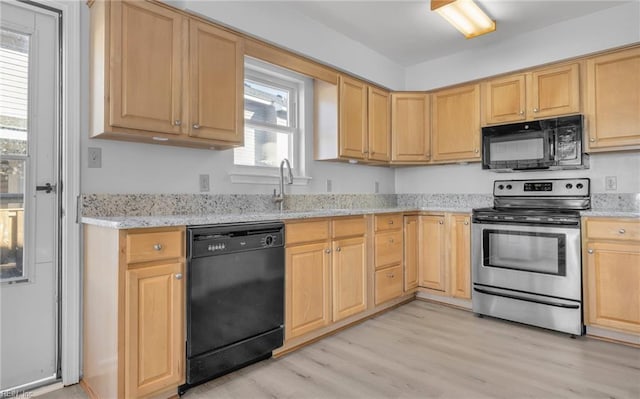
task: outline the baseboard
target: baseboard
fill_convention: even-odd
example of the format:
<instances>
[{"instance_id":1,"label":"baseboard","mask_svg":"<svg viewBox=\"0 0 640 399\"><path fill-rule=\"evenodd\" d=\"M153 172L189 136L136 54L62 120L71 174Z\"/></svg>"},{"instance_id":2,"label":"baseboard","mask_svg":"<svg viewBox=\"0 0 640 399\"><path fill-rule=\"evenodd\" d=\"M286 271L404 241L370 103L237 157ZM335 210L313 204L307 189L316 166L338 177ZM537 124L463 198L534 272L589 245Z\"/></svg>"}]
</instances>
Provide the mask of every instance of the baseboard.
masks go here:
<instances>
[{"instance_id":1,"label":"baseboard","mask_svg":"<svg viewBox=\"0 0 640 399\"><path fill-rule=\"evenodd\" d=\"M452 306L466 310L472 310L472 305L471 300L450 297L437 295L422 291L417 291L417 295L416 299L429 301L431 302L435 302Z\"/></svg>"},{"instance_id":2,"label":"baseboard","mask_svg":"<svg viewBox=\"0 0 640 399\"><path fill-rule=\"evenodd\" d=\"M640 347L640 335L622 332L594 326L586 326L586 334L591 337L611 342L620 343L636 347Z\"/></svg>"}]
</instances>

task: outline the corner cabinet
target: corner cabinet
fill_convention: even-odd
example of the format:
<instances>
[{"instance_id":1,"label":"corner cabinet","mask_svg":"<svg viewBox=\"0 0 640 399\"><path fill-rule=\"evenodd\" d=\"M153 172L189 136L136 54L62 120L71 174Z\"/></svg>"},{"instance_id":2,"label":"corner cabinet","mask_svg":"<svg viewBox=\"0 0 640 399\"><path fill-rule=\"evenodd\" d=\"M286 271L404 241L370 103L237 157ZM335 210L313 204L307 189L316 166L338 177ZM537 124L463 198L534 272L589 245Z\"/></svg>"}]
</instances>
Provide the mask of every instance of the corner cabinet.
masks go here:
<instances>
[{"instance_id":1,"label":"corner cabinet","mask_svg":"<svg viewBox=\"0 0 640 399\"><path fill-rule=\"evenodd\" d=\"M477 161L481 160L480 149L481 130L480 125L480 87L478 83L435 92L431 94L431 134L432 162Z\"/></svg>"},{"instance_id":2,"label":"corner cabinet","mask_svg":"<svg viewBox=\"0 0 640 399\"><path fill-rule=\"evenodd\" d=\"M90 137L215 149L222 149L242 145L244 135L243 128L243 38L158 2L140 1L108 1L98 0L91 3L90 104Z\"/></svg>"},{"instance_id":3,"label":"corner cabinet","mask_svg":"<svg viewBox=\"0 0 640 399\"><path fill-rule=\"evenodd\" d=\"M84 225L84 254L83 377L81 384L92 398L109 398L170 397L176 394L178 386L184 383L185 343L184 333L185 317L184 313L185 233L184 227L120 230Z\"/></svg>"},{"instance_id":4,"label":"corner cabinet","mask_svg":"<svg viewBox=\"0 0 640 399\"><path fill-rule=\"evenodd\" d=\"M600 335L589 330L589 327L595 327L610 331L628 334L632 337L631 341L640 345L640 220L628 218L606 218L591 217L583 219L584 276L585 320L589 334Z\"/></svg>"},{"instance_id":5,"label":"corner cabinet","mask_svg":"<svg viewBox=\"0 0 640 399\"><path fill-rule=\"evenodd\" d=\"M429 95L425 93L413 93L395 92L391 94L391 102L392 106L391 117L392 154L391 161L395 164L425 164L430 158L430 152Z\"/></svg>"},{"instance_id":6,"label":"corner cabinet","mask_svg":"<svg viewBox=\"0 0 640 399\"><path fill-rule=\"evenodd\" d=\"M483 125L499 124L538 119L577 113L581 112L580 81L580 63L575 63L533 70L529 72L511 75L488 80L482 83Z\"/></svg>"},{"instance_id":7,"label":"corner cabinet","mask_svg":"<svg viewBox=\"0 0 640 399\"><path fill-rule=\"evenodd\" d=\"M640 149L640 48L634 48L591 58L586 61L587 79L587 107L586 114L588 121L588 138L587 151L591 152Z\"/></svg>"}]
</instances>

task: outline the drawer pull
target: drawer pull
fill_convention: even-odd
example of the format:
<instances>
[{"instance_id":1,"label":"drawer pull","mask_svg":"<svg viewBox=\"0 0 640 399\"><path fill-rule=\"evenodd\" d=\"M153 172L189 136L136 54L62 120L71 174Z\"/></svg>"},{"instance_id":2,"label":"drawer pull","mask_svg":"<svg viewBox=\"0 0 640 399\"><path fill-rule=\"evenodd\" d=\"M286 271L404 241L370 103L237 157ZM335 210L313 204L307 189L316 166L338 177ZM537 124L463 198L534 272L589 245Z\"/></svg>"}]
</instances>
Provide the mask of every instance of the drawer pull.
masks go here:
<instances>
[{"instance_id":1,"label":"drawer pull","mask_svg":"<svg viewBox=\"0 0 640 399\"><path fill-rule=\"evenodd\" d=\"M618 232L621 234L625 234L626 230L621 228Z\"/></svg>"},{"instance_id":2,"label":"drawer pull","mask_svg":"<svg viewBox=\"0 0 640 399\"><path fill-rule=\"evenodd\" d=\"M394 274L392 273L388 273L387 276L389 278L394 278Z\"/></svg>"},{"instance_id":3,"label":"drawer pull","mask_svg":"<svg viewBox=\"0 0 640 399\"><path fill-rule=\"evenodd\" d=\"M325 249L325 253L327 254L331 253L331 249Z\"/></svg>"},{"instance_id":4,"label":"drawer pull","mask_svg":"<svg viewBox=\"0 0 640 399\"><path fill-rule=\"evenodd\" d=\"M392 224L390 225L394 224L394 221L390 219L388 222L388 224Z\"/></svg>"},{"instance_id":5,"label":"drawer pull","mask_svg":"<svg viewBox=\"0 0 640 399\"><path fill-rule=\"evenodd\" d=\"M163 248L162 244L158 244L160 243L156 244L153 247L154 250L159 251L163 249Z\"/></svg>"},{"instance_id":6,"label":"drawer pull","mask_svg":"<svg viewBox=\"0 0 640 399\"><path fill-rule=\"evenodd\" d=\"M593 252L593 249L588 249L588 251L586 251L590 254L593 254L594 250Z\"/></svg>"},{"instance_id":7,"label":"drawer pull","mask_svg":"<svg viewBox=\"0 0 640 399\"><path fill-rule=\"evenodd\" d=\"M444 222L443 220L439 220L439 224L441 225L445 223Z\"/></svg>"},{"instance_id":8,"label":"drawer pull","mask_svg":"<svg viewBox=\"0 0 640 399\"><path fill-rule=\"evenodd\" d=\"M338 252L342 251L341 250L341 247L337 247L336 250Z\"/></svg>"},{"instance_id":9,"label":"drawer pull","mask_svg":"<svg viewBox=\"0 0 640 399\"><path fill-rule=\"evenodd\" d=\"M182 273L177 273L176 275L175 273L175 277L177 280L181 280L183 277Z\"/></svg>"},{"instance_id":10,"label":"drawer pull","mask_svg":"<svg viewBox=\"0 0 640 399\"><path fill-rule=\"evenodd\" d=\"M394 239L392 237L390 240L389 238L389 243L394 243Z\"/></svg>"}]
</instances>

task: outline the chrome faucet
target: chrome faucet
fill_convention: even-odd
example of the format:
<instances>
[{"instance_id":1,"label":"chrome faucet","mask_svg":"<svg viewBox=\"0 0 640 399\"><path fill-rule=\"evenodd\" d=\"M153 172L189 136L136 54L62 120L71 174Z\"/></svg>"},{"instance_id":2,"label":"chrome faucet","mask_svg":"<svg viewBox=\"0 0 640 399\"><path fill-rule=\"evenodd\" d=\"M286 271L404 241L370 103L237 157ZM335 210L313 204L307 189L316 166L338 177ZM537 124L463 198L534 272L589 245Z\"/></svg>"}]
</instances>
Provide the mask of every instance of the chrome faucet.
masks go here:
<instances>
[{"instance_id":1,"label":"chrome faucet","mask_svg":"<svg viewBox=\"0 0 640 399\"><path fill-rule=\"evenodd\" d=\"M293 184L293 176L291 166L289 160L285 157L280 164L280 179L279 181L280 193L276 195L276 189L274 189L273 200L274 202L279 204L280 211L283 211L284 201L285 196L284 189L284 165L286 164L288 171L288 180L287 184Z\"/></svg>"}]
</instances>

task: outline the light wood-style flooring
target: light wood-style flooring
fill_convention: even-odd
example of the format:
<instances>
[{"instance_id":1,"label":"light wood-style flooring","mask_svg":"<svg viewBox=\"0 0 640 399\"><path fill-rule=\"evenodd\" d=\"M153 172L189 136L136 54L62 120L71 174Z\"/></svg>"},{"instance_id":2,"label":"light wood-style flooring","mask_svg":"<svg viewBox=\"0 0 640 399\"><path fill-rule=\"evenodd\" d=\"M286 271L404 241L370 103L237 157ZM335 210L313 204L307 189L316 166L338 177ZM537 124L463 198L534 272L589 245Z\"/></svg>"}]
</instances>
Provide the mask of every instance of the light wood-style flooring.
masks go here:
<instances>
[{"instance_id":1,"label":"light wood-style flooring","mask_svg":"<svg viewBox=\"0 0 640 399\"><path fill-rule=\"evenodd\" d=\"M623 398L640 399L640 349L583 337L572 339L567 335L489 318L479 318L469 312L423 301L414 301L280 358L261 362L192 389L185 394L184 398L412 398ZM43 396L48 399L61 398L85 398L80 388L74 386Z\"/></svg>"}]
</instances>

